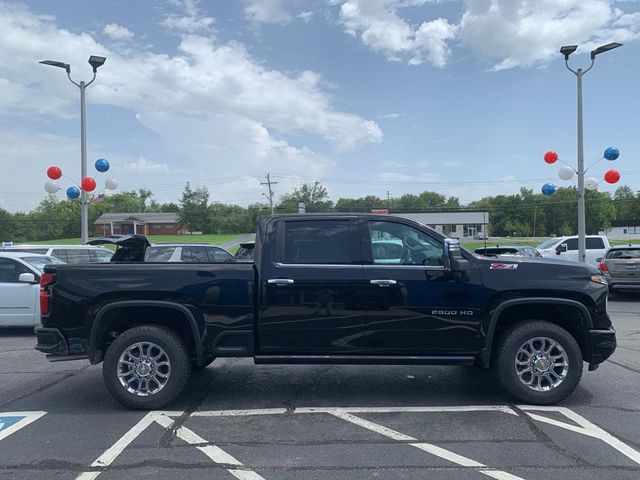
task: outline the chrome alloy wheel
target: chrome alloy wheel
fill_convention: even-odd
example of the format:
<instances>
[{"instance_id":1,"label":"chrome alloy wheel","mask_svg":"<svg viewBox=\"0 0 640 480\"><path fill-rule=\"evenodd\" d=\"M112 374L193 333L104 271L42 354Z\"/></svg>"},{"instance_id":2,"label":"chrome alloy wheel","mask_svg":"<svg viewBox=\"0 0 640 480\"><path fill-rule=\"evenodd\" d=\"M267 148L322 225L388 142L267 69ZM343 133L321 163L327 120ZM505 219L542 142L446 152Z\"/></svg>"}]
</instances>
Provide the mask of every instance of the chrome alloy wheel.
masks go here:
<instances>
[{"instance_id":1,"label":"chrome alloy wheel","mask_svg":"<svg viewBox=\"0 0 640 480\"><path fill-rule=\"evenodd\" d=\"M120 383L128 392L137 396L150 396L158 393L168 382L171 371L171 364L167 353L157 344L149 342L137 342L126 348L120 356L117 365L117 373Z\"/></svg>"},{"instance_id":2,"label":"chrome alloy wheel","mask_svg":"<svg viewBox=\"0 0 640 480\"><path fill-rule=\"evenodd\" d=\"M528 340L519 347L515 357L515 368L519 379L524 385L533 390L543 392L552 390L560 385L567 376L569 365L568 355L560 344L556 341L546 337L536 337Z\"/></svg>"}]
</instances>

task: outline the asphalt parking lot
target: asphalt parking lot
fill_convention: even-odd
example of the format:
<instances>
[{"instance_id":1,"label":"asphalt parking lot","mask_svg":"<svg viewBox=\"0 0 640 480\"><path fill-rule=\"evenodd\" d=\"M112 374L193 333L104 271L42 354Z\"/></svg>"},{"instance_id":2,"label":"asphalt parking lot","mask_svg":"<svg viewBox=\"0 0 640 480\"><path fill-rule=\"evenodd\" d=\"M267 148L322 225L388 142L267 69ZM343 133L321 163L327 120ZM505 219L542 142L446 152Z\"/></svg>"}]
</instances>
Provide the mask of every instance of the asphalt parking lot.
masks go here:
<instances>
[{"instance_id":1,"label":"asphalt parking lot","mask_svg":"<svg viewBox=\"0 0 640 480\"><path fill-rule=\"evenodd\" d=\"M146 413L125 410L110 397L102 381L100 366L89 366L84 362L47 363L43 355L33 350L34 338L28 331L0 331L0 478L31 479L121 479L125 478L182 479L414 479L640 479L640 297L624 296L609 302L609 310L618 333L618 351L595 372L586 372L577 391L562 404L548 408L512 404L489 374L477 369L461 367L388 366L255 366L248 360L219 360L205 370L194 374L188 389L168 411Z\"/></svg>"}]
</instances>

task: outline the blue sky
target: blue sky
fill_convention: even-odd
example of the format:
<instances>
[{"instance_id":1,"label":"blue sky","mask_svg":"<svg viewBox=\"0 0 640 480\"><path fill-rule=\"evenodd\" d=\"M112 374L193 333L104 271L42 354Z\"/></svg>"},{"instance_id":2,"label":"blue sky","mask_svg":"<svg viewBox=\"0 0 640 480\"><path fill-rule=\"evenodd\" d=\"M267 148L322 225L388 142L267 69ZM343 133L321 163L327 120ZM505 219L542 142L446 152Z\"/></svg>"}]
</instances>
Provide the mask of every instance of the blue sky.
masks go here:
<instances>
[{"instance_id":1,"label":"blue sky","mask_svg":"<svg viewBox=\"0 0 640 480\"><path fill-rule=\"evenodd\" d=\"M59 164L66 175L79 182L79 137L78 90L67 81L64 71L36 63L49 58L70 63L74 80L91 78L87 59L91 53L108 57L95 83L87 89L89 162L104 156L113 164L109 174L95 175L100 189L107 177L117 178L121 189L150 187L159 201L177 201L186 182L207 186L213 200L244 205L263 200L262 176L270 172L276 181L276 197L316 178L328 187L331 197L392 194L433 190L470 202L485 195L516 192L521 186L537 189L547 181L568 185L557 178L557 167L544 164L542 154L552 148L568 163L575 164L575 77L566 70L558 50L561 45L580 44L570 64L587 67L591 48L616 40L625 46L598 57L594 69L585 76L585 156L588 163L601 157L605 147L615 145L623 152L615 164L598 163L591 172L598 179L609 166L622 171L622 182L640 190L638 117L640 70L640 2L605 0L438 0L270 0L64 1L0 2L0 117L0 153L4 169L0 179L0 206L11 211L32 209L43 198L46 167ZM610 192L615 188L602 183L599 189Z\"/></svg>"}]
</instances>

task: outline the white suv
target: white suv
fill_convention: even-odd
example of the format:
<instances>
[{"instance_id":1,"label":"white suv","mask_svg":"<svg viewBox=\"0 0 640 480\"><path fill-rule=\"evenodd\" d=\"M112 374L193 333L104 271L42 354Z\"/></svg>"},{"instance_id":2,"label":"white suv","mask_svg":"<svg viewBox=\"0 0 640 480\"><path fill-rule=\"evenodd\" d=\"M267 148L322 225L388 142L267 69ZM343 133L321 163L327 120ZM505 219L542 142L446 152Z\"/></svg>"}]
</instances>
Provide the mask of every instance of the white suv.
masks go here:
<instances>
[{"instance_id":1,"label":"white suv","mask_svg":"<svg viewBox=\"0 0 640 480\"><path fill-rule=\"evenodd\" d=\"M3 251L10 252L22 252L33 253L51 256L59 259L66 263L98 263L109 262L114 252L106 248L87 245L19 245L4 248Z\"/></svg>"},{"instance_id":2,"label":"white suv","mask_svg":"<svg viewBox=\"0 0 640 480\"><path fill-rule=\"evenodd\" d=\"M553 258L559 258L567 260L578 261L578 236L565 236L563 237L553 237L540 244L536 247L542 256ZM599 262L597 259L603 257L605 252L610 246L608 239L604 236L586 236L586 253L585 257L586 263L597 266Z\"/></svg>"}]
</instances>

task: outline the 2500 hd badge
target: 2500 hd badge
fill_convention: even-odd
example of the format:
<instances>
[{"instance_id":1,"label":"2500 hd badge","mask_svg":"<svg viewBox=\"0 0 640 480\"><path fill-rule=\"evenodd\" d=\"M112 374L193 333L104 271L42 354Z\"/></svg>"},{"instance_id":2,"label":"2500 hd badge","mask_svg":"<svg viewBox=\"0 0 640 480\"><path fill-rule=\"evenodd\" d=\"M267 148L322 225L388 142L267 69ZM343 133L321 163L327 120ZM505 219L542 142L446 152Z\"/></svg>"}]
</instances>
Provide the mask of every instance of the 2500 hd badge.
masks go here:
<instances>
[{"instance_id":1,"label":"2500 hd badge","mask_svg":"<svg viewBox=\"0 0 640 480\"><path fill-rule=\"evenodd\" d=\"M432 315L449 316L473 316L475 311L471 310L432 310L431 313Z\"/></svg>"}]
</instances>

